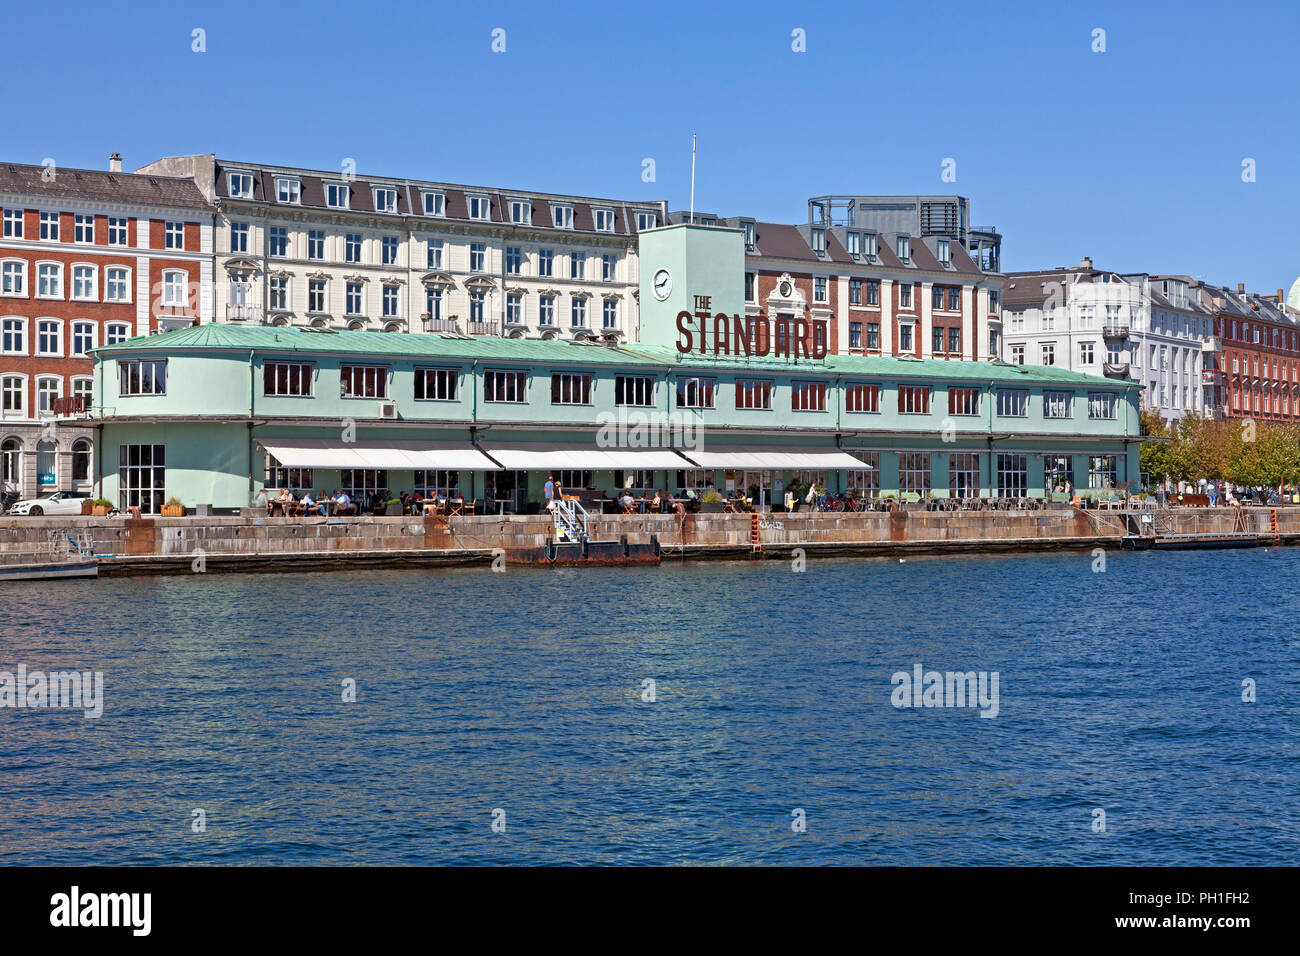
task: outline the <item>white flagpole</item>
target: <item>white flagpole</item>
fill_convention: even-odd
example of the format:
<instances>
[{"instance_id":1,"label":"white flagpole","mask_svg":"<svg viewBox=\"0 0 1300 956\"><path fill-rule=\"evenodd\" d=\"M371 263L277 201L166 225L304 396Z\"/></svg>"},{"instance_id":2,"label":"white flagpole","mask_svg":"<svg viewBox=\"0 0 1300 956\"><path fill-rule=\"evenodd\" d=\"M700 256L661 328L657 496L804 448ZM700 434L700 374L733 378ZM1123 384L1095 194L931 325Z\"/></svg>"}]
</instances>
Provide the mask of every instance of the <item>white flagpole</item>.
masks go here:
<instances>
[{"instance_id":1,"label":"white flagpole","mask_svg":"<svg viewBox=\"0 0 1300 956\"><path fill-rule=\"evenodd\" d=\"M696 133L692 133L692 154L691 177L690 204L690 223L694 225L695 174L696 140Z\"/></svg>"}]
</instances>

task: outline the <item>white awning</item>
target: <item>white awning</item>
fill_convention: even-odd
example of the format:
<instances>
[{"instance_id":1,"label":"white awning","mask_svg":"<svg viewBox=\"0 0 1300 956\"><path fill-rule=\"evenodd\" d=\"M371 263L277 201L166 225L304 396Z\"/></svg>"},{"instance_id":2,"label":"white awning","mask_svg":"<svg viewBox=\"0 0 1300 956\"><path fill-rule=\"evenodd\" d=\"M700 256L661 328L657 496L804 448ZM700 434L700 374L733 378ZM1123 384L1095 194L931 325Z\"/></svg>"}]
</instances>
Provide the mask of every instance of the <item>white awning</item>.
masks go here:
<instances>
[{"instance_id":1,"label":"white awning","mask_svg":"<svg viewBox=\"0 0 1300 956\"><path fill-rule=\"evenodd\" d=\"M483 445L484 451L508 470L548 470L552 469L593 470L650 470L691 468L691 463L671 449L655 448L601 448L594 445L575 443L558 443L548 444L528 442L510 443L495 443L486 440Z\"/></svg>"},{"instance_id":2,"label":"white awning","mask_svg":"<svg viewBox=\"0 0 1300 956\"><path fill-rule=\"evenodd\" d=\"M376 441L344 442L340 440L267 438L257 440L258 444L284 467L331 469L378 469L401 470L434 469L474 471L500 471L495 464L467 442L437 442L405 440L380 442Z\"/></svg>"},{"instance_id":3,"label":"white awning","mask_svg":"<svg viewBox=\"0 0 1300 956\"><path fill-rule=\"evenodd\" d=\"M764 470L790 469L795 470L868 470L870 466L853 455L836 448L793 446L729 446L713 444L706 441L702 450L686 450L682 453L703 468L718 468Z\"/></svg>"}]
</instances>

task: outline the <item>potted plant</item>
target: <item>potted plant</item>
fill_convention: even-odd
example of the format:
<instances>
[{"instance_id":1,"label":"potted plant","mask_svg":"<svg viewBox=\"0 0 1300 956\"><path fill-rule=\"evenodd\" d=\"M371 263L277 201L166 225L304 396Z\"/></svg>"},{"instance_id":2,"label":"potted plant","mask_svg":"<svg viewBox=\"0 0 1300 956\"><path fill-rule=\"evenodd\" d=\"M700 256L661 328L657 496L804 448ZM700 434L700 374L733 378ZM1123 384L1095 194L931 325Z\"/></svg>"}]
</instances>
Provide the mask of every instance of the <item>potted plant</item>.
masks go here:
<instances>
[{"instance_id":1,"label":"potted plant","mask_svg":"<svg viewBox=\"0 0 1300 956\"><path fill-rule=\"evenodd\" d=\"M181 501L177 497L173 496L166 501L162 507L161 512L162 517L183 517L185 513L185 508Z\"/></svg>"},{"instance_id":2,"label":"potted plant","mask_svg":"<svg viewBox=\"0 0 1300 956\"><path fill-rule=\"evenodd\" d=\"M112 503L106 499L100 498L91 501L91 514L95 516L106 516L113 508Z\"/></svg>"},{"instance_id":3,"label":"potted plant","mask_svg":"<svg viewBox=\"0 0 1300 956\"><path fill-rule=\"evenodd\" d=\"M82 500L81 509L81 514L84 516L88 516L92 514L93 501L89 498L87 498Z\"/></svg>"},{"instance_id":4,"label":"potted plant","mask_svg":"<svg viewBox=\"0 0 1300 956\"><path fill-rule=\"evenodd\" d=\"M722 496L714 489L710 489L705 491L700 500L700 509L702 513L718 513L722 512L723 502Z\"/></svg>"}]
</instances>

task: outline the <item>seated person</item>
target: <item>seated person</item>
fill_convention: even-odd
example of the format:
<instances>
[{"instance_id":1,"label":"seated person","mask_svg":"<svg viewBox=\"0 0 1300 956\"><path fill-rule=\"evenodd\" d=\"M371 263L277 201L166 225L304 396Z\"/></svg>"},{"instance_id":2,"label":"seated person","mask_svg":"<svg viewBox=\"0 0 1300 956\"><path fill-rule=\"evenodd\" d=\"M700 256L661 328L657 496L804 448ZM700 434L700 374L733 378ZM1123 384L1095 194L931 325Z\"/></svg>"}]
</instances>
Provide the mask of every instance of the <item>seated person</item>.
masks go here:
<instances>
[{"instance_id":1,"label":"seated person","mask_svg":"<svg viewBox=\"0 0 1300 956\"><path fill-rule=\"evenodd\" d=\"M336 489L333 497L336 507L337 514L350 513L355 513L355 507L349 495L345 492Z\"/></svg>"},{"instance_id":2,"label":"seated person","mask_svg":"<svg viewBox=\"0 0 1300 956\"><path fill-rule=\"evenodd\" d=\"M633 507L635 500L629 491L625 489L622 495L619 499L619 502L623 509L629 510Z\"/></svg>"},{"instance_id":3,"label":"seated person","mask_svg":"<svg viewBox=\"0 0 1300 956\"><path fill-rule=\"evenodd\" d=\"M656 491L650 505L650 511L657 512L661 511L663 500L659 491Z\"/></svg>"},{"instance_id":4,"label":"seated person","mask_svg":"<svg viewBox=\"0 0 1300 956\"><path fill-rule=\"evenodd\" d=\"M305 491L300 501L303 515L305 516L315 509L321 516L326 516L326 506L322 503L317 503L312 497L309 491Z\"/></svg>"}]
</instances>

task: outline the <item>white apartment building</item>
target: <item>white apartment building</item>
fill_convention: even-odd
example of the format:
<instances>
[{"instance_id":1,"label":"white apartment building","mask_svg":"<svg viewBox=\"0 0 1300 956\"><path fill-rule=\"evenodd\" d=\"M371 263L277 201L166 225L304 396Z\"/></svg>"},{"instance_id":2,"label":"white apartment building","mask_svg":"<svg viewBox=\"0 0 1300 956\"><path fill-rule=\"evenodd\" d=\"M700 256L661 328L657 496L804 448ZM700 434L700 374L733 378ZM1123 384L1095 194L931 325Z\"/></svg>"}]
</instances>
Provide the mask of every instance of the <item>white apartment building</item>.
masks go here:
<instances>
[{"instance_id":1,"label":"white apartment building","mask_svg":"<svg viewBox=\"0 0 1300 956\"><path fill-rule=\"evenodd\" d=\"M339 173L233 161L198 155L166 158L144 167L140 172L192 177L216 205L216 320L335 329L430 332L513 337L639 339L637 234L667 221L663 202L632 202Z\"/></svg>"},{"instance_id":2,"label":"white apartment building","mask_svg":"<svg viewBox=\"0 0 1300 956\"><path fill-rule=\"evenodd\" d=\"M1189 412L1212 416L1219 412L1214 403L1214 381L1203 372L1217 368L1213 312L1202 303L1195 282L1187 277L1116 273L1095 269L1086 256L1078 267L1007 274L1003 310L1006 361L1013 363L1052 366L1141 383L1145 408L1159 411L1167 419L1177 419Z\"/></svg>"}]
</instances>

